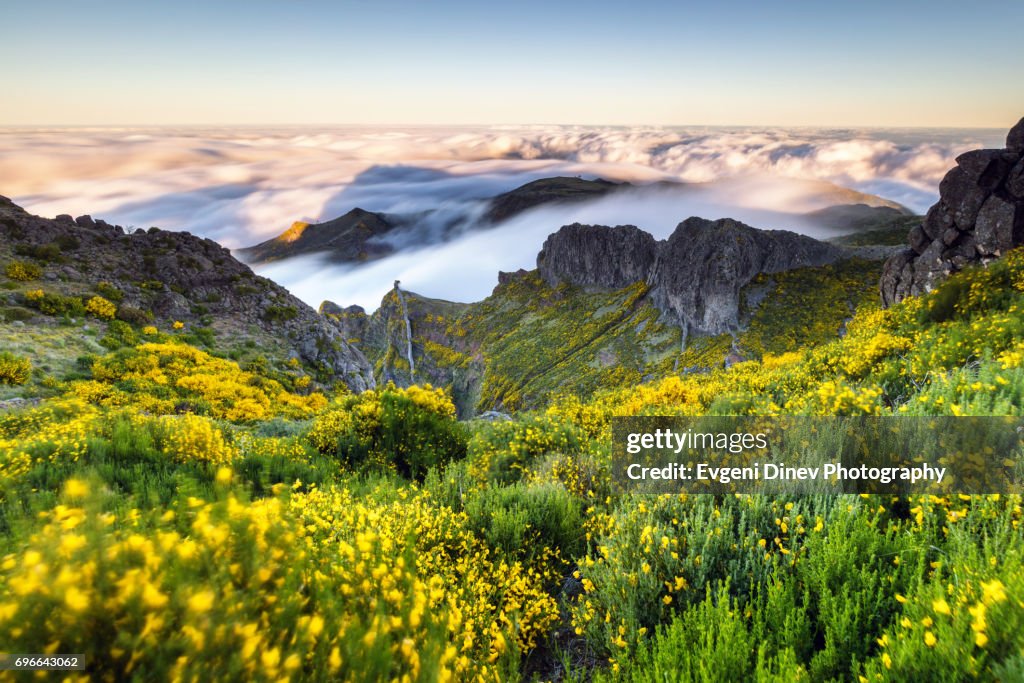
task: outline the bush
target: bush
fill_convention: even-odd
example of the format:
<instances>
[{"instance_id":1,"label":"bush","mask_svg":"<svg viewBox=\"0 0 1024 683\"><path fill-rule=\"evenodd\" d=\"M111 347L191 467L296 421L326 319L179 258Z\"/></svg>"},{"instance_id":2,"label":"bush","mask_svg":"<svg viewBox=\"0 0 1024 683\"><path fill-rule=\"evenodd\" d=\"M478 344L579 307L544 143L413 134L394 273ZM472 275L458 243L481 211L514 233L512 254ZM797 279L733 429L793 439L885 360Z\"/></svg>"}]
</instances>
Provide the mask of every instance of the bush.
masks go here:
<instances>
[{"instance_id":1,"label":"bush","mask_svg":"<svg viewBox=\"0 0 1024 683\"><path fill-rule=\"evenodd\" d=\"M42 268L36 264L18 260L9 262L5 268L5 274L9 279L26 282L35 280L42 276Z\"/></svg>"},{"instance_id":2,"label":"bush","mask_svg":"<svg viewBox=\"0 0 1024 683\"><path fill-rule=\"evenodd\" d=\"M95 289L100 295L113 302L118 303L122 301L124 297L124 294L121 290L111 283L106 281L102 281L97 284Z\"/></svg>"},{"instance_id":3,"label":"bush","mask_svg":"<svg viewBox=\"0 0 1024 683\"><path fill-rule=\"evenodd\" d=\"M112 320L117 312L117 307L110 301L100 296L94 296L88 300L85 306L86 311L96 317L105 320Z\"/></svg>"},{"instance_id":4,"label":"bush","mask_svg":"<svg viewBox=\"0 0 1024 683\"><path fill-rule=\"evenodd\" d=\"M109 323L107 334L100 340L100 344L108 349L115 350L125 346L133 346L138 343L138 336L133 328L128 324L119 320L113 320Z\"/></svg>"},{"instance_id":5,"label":"bush","mask_svg":"<svg viewBox=\"0 0 1024 683\"><path fill-rule=\"evenodd\" d=\"M45 292L41 289L37 289L26 292L26 301L28 305L36 308L45 314L54 316L65 315L79 317L85 314L85 306L80 298Z\"/></svg>"},{"instance_id":6,"label":"bush","mask_svg":"<svg viewBox=\"0 0 1024 683\"><path fill-rule=\"evenodd\" d=\"M477 427L469 444L469 451L475 472L483 479L505 484L521 480L524 474L537 460L540 456L575 452L579 449L581 441L580 430L569 421L556 416L539 415L526 417L515 421L489 423Z\"/></svg>"},{"instance_id":7,"label":"bush","mask_svg":"<svg viewBox=\"0 0 1024 683\"><path fill-rule=\"evenodd\" d=\"M153 321L153 315L148 311L131 305L123 304L117 307L116 318L132 325L145 326Z\"/></svg>"},{"instance_id":8,"label":"bush","mask_svg":"<svg viewBox=\"0 0 1024 683\"><path fill-rule=\"evenodd\" d=\"M422 479L430 468L465 457L467 440L464 430L455 419L455 407L443 391L426 385L400 389L390 384L382 390L365 392L344 398L339 405L323 413L315 421L309 435L312 444L322 453L336 455L346 466L356 469L391 470L404 477Z\"/></svg>"},{"instance_id":9,"label":"bush","mask_svg":"<svg viewBox=\"0 0 1024 683\"><path fill-rule=\"evenodd\" d=\"M575 556L583 550L583 517L579 500L570 494L560 485L552 483L527 485L519 483L511 486L487 488L470 495L465 505L469 528L486 540L488 544L529 562L547 549L560 551L565 558Z\"/></svg>"},{"instance_id":10,"label":"bush","mask_svg":"<svg viewBox=\"0 0 1024 683\"><path fill-rule=\"evenodd\" d=\"M14 355L8 352L0 352L0 383L12 385L19 385L27 382L31 374L32 365L30 359Z\"/></svg>"}]
</instances>

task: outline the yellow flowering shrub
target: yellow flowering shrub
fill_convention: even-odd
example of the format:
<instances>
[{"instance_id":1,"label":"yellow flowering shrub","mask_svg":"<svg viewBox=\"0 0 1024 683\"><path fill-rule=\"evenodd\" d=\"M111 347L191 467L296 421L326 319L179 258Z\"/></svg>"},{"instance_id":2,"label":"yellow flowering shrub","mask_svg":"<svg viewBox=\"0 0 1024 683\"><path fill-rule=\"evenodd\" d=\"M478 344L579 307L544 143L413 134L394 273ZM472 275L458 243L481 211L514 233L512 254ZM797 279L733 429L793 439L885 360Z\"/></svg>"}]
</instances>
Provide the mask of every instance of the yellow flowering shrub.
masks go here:
<instances>
[{"instance_id":1,"label":"yellow flowering shrub","mask_svg":"<svg viewBox=\"0 0 1024 683\"><path fill-rule=\"evenodd\" d=\"M190 345L169 342L165 343L148 343L114 352L95 361L92 368L95 381L130 391L135 403L152 413L174 413L185 405L192 411L240 423L268 419L275 416L300 417L310 415L326 406L326 399L322 394L314 393L303 396L287 392L279 382L243 370L233 361L214 357Z\"/></svg>"},{"instance_id":2,"label":"yellow flowering shrub","mask_svg":"<svg viewBox=\"0 0 1024 683\"><path fill-rule=\"evenodd\" d=\"M31 360L25 357L17 356L8 352L0 352L0 384L18 385L27 382L31 375L32 365Z\"/></svg>"},{"instance_id":3,"label":"yellow flowering shrub","mask_svg":"<svg viewBox=\"0 0 1024 683\"><path fill-rule=\"evenodd\" d=\"M427 385L398 388L390 384L379 390L369 390L357 395L344 396L316 417L309 434L310 443L322 453L336 456L347 466L356 469L368 468L395 472L405 477L422 478L430 467L464 457L466 452L466 437L462 427L456 422L454 405L444 391Z\"/></svg>"},{"instance_id":4,"label":"yellow flowering shrub","mask_svg":"<svg viewBox=\"0 0 1024 683\"><path fill-rule=\"evenodd\" d=\"M115 316L117 309L116 305L101 296L93 296L86 302L85 307L86 311L97 318L108 320L112 320Z\"/></svg>"},{"instance_id":5,"label":"yellow flowering shrub","mask_svg":"<svg viewBox=\"0 0 1024 683\"><path fill-rule=\"evenodd\" d=\"M42 274L42 268L36 264L29 262L16 260L8 263L5 267L4 272L7 277L13 280L26 282L38 279Z\"/></svg>"}]
</instances>

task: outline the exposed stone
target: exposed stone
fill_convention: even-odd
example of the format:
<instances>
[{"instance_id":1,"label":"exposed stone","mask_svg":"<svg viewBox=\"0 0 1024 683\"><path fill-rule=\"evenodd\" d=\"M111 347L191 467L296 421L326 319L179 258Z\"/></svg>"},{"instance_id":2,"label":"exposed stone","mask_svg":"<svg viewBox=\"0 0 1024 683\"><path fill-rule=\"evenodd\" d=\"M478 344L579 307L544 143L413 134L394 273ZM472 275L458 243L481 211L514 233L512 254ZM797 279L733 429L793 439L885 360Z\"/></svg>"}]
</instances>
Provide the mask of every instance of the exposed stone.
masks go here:
<instances>
[{"instance_id":1,"label":"exposed stone","mask_svg":"<svg viewBox=\"0 0 1024 683\"><path fill-rule=\"evenodd\" d=\"M568 225L549 237L538 259L538 270L550 285L565 282L585 287L619 288L644 280L651 288L651 299L657 308L688 332L715 334L738 329L739 291L757 275L834 262L845 254L840 248L788 231L762 231L731 219L709 220L693 217L679 224L668 240L659 242L650 235L632 226L615 227Z\"/></svg>"},{"instance_id":2,"label":"exposed stone","mask_svg":"<svg viewBox=\"0 0 1024 683\"><path fill-rule=\"evenodd\" d=\"M1024 243L1024 118L1010 132L1007 138L1007 148L1002 150L982 149L959 155L956 166L947 173L940 184L940 199L929 210L921 225L908 233L909 249L894 255L886 262L880 282L880 293L884 305L888 306L907 297L927 293L949 275L977 262L984 262Z\"/></svg>"},{"instance_id":3,"label":"exposed stone","mask_svg":"<svg viewBox=\"0 0 1024 683\"><path fill-rule=\"evenodd\" d=\"M990 193L977 185L977 178L973 178L958 166L950 170L940 183L940 202L947 213L961 230L968 230L973 227L978 212Z\"/></svg>"},{"instance_id":4,"label":"exposed stone","mask_svg":"<svg viewBox=\"0 0 1024 683\"><path fill-rule=\"evenodd\" d=\"M1012 170L1007 179L1005 187L1009 195L1013 198L1019 200L1024 200L1024 158L1022 158Z\"/></svg>"},{"instance_id":5,"label":"exposed stone","mask_svg":"<svg viewBox=\"0 0 1024 683\"><path fill-rule=\"evenodd\" d=\"M587 287L621 288L639 281L648 281L657 258L658 244L654 237L632 225L611 227L576 224L565 226L547 238L537 258L537 264L540 275L552 287L561 282Z\"/></svg>"},{"instance_id":6,"label":"exposed stone","mask_svg":"<svg viewBox=\"0 0 1024 683\"><path fill-rule=\"evenodd\" d=\"M976 223L975 236L977 243L977 252L984 256L1000 256L1014 246L1013 235L1014 214L1017 209L1014 203L1003 199L997 196L992 196L986 202L979 213Z\"/></svg>"},{"instance_id":7,"label":"exposed stone","mask_svg":"<svg viewBox=\"0 0 1024 683\"><path fill-rule=\"evenodd\" d=\"M1024 152L1024 117L1009 131L1006 141L1006 148L1011 151L1018 152Z\"/></svg>"},{"instance_id":8,"label":"exposed stone","mask_svg":"<svg viewBox=\"0 0 1024 683\"><path fill-rule=\"evenodd\" d=\"M925 233L922 225L918 225L911 229L908 238L909 245L917 253L921 253L930 244L931 240Z\"/></svg>"}]
</instances>

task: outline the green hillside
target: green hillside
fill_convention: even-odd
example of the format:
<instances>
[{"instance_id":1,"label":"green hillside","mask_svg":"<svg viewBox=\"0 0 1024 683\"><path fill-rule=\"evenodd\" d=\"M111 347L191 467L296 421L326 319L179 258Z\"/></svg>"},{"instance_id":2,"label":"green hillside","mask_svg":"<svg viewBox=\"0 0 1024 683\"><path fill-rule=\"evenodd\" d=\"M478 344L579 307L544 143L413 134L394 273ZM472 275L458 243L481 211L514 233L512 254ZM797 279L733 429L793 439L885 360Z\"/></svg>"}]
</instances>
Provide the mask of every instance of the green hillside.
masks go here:
<instances>
[{"instance_id":1,"label":"green hillside","mask_svg":"<svg viewBox=\"0 0 1024 683\"><path fill-rule=\"evenodd\" d=\"M881 311L876 303L877 262L853 261L763 278L745 291L746 331L696 341L680 354L678 337L645 302L642 285L603 294L545 285L531 272L507 279L488 300L468 306L436 303L410 295L421 377L470 376L475 405L519 409L511 422L457 422L450 393L420 386L353 393L321 389L300 367L226 357L213 338L200 350L194 331L149 325L116 325L87 291L74 318L39 306L51 287L8 265L4 284L19 315L5 325L0 370L6 396L46 396L41 403L10 404L0 416L2 542L0 644L9 651L83 651L95 677L200 678L212 667L248 678L467 680L648 678L663 672L689 679L858 680L892 676L1011 679L1022 669L1020 496L891 498L637 497L612 493L607 466L610 416L638 414L1022 414L1024 254L1018 251L991 265L957 275L931 294ZM385 350L374 362L398 373L401 359ZM369 325L366 338L399 334ZM72 365L57 359L80 349Z\"/></svg>"}]
</instances>

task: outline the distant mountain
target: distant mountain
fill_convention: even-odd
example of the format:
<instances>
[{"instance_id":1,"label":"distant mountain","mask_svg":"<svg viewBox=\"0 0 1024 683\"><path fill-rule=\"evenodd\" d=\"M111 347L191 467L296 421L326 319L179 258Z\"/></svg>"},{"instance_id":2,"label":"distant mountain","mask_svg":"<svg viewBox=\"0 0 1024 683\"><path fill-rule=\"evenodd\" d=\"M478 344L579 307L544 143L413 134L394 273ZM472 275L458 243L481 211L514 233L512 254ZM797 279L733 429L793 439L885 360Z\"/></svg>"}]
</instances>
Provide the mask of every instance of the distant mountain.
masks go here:
<instances>
[{"instance_id":1,"label":"distant mountain","mask_svg":"<svg viewBox=\"0 0 1024 683\"><path fill-rule=\"evenodd\" d=\"M497 196L490 200L490 207L484 215L487 220L494 223L503 221L525 211L544 204L559 202L575 202L588 200L600 197L620 188L630 187L630 183L617 183L603 179L587 180L577 177L553 177L534 181Z\"/></svg>"},{"instance_id":2,"label":"distant mountain","mask_svg":"<svg viewBox=\"0 0 1024 683\"><path fill-rule=\"evenodd\" d=\"M248 262L265 263L305 254L326 253L336 260L350 262L369 261L392 253L392 248L380 242L373 242L372 238L379 237L391 231L396 225L382 214L355 208L342 216L326 222L313 224L297 221L281 235L251 247L238 249L237 253Z\"/></svg>"},{"instance_id":3,"label":"distant mountain","mask_svg":"<svg viewBox=\"0 0 1024 683\"><path fill-rule=\"evenodd\" d=\"M354 263L370 261L390 255L397 249L382 238L413 227L422 216L389 216L356 208L340 217L326 222L313 224L298 221L280 235L257 245L236 250L237 254L247 262L255 264L267 263L305 254L322 253L335 261ZM489 205L483 216L483 222L492 224L503 221L529 209L546 204L582 201L599 197L619 188L629 187L629 183L616 183L601 179L592 180L570 177L554 177L534 181L487 200ZM455 224L449 224L441 232L449 231Z\"/></svg>"}]
</instances>

